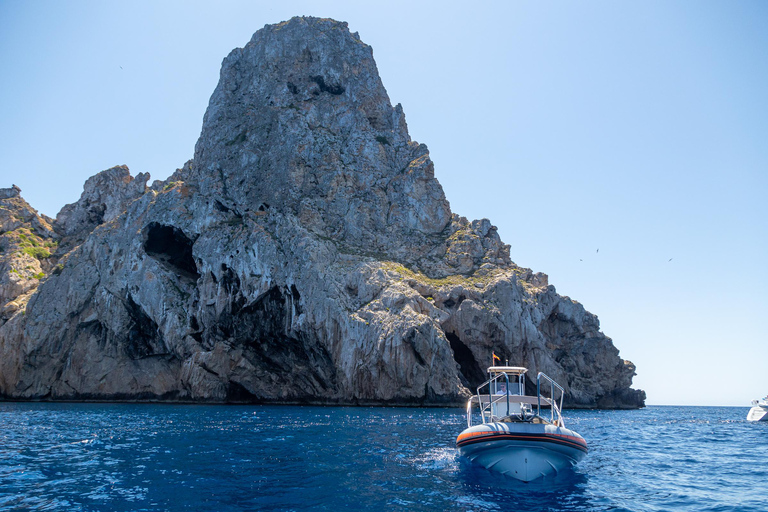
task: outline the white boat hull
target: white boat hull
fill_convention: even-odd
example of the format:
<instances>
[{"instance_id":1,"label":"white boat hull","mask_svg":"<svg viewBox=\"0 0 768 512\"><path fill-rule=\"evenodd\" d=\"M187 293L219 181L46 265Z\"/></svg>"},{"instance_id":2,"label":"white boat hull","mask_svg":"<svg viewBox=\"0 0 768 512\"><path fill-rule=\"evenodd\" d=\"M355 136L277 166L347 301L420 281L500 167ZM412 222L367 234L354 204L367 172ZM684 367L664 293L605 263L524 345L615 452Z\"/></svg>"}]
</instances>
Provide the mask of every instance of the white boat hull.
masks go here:
<instances>
[{"instance_id":1,"label":"white boat hull","mask_svg":"<svg viewBox=\"0 0 768 512\"><path fill-rule=\"evenodd\" d=\"M477 425L464 430L456 440L461 455L486 468L525 482L556 474L562 470L573 466L587 454L587 444L580 435L568 429L545 424L496 422Z\"/></svg>"},{"instance_id":2,"label":"white boat hull","mask_svg":"<svg viewBox=\"0 0 768 512\"><path fill-rule=\"evenodd\" d=\"M755 422L760 421L768 421L768 408L760 406L755 406L750 409L746 420Z\"/></svg>"}]
</instances>

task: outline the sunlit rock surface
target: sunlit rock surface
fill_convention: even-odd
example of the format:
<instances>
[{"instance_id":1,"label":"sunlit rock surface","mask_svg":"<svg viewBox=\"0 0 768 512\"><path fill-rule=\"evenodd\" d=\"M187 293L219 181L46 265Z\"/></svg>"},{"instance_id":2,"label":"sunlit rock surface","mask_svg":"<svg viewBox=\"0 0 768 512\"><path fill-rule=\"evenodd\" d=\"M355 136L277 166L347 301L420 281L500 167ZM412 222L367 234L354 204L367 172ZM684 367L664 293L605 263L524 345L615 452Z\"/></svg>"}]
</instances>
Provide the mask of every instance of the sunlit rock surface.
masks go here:
<instances>
[{"instance_id":1,"label":"sunlit rock surface","mask_svg":"<svg viewBox=\"0 0 768 512\"><path fill-rule=\"evenodd\" d=\"M15 399L178 400L182 401L377 404L460 404L483 379L493 351L514 364L545 372L566 386L566 403L583 407L642 407L645 393L630 388L635 369L600 330L598 319L573 300L558 295L546 275L516 266L489 220L469 221L451 212L425 145L410 140L402 107L392 106L378 75L372 52L344 23L318 18L296 18L258 31L244 48L235 49L223 62L219 84L211 97L194 157L167 180L147 187L148 174L131 175L124 165L90 177L79 202L64 207L55 221L40 216L12 189L0 189L0 394ZM50 254L31 255L23 247L22 231Z\"/></svg>"}]
</instances>

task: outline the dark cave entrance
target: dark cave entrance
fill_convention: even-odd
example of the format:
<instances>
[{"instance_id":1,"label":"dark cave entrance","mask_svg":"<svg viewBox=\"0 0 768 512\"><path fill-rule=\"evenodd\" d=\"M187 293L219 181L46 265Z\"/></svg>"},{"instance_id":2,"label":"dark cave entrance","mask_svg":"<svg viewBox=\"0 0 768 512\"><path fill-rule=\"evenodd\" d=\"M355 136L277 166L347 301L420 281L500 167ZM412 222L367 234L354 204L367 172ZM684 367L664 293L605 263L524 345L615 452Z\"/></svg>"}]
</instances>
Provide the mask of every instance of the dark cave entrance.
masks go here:
<instances>
[{"instance_id":1,"label":"dark cave entrance","mask_svg":"<svg viewBox=\"0 0 768 512\"><path fill-rule=\"evenodd\" d=\"M187 279L196 280L200 278L192 252L193 241L185 235L183 231L175 227L152 222L146 226L143 232L143 248L147 255L158 261L167 269Z\"/></svg>"},{"instance_id":2,"label":"dark cave entrance","mask_svg":"<svg viewBox=\"0 0 768 512\"><path fill-rule=\"evenodd\" d=\"M466 386L473 391L487 379L486 374L480 366L469 348L461 340L454 332L446 332L446 337L448 340L453 353L454 360L459 364L462 382Z\"/></svg>"},{"instance_id":3,"label":"dark cave entrance","mask_svg":"<svg viewBox=\"0 0 768 512\"><path fill-rule=\"evenodd\" d=\"M125 304L126 310L132 321L126 336L125 352L131 359L138 359L161 354L166 352L164 345L165 345L157 323L148 316L141 307L134 301L133 297L129 295Z\"/></svg>"},{"instance_id":4,"label":"dark cave entrance","mask_svg":"<svg viewBox=\"0 0 768 512\"><path fill-rule=\"evenodd\" d=\"M204 334L204 343L210 346L223 342L230 346L242 349L245 357L262 374L261 381L270 383L268 387L251 391L247 380L240 382L235 379L229 381L227 392L227 402L253 402L274 400L300 402L334 394L337 384L336 370L331 354L326 350L325 345L314 332L292 332L291 327L293 316L301 313L300 292L295 285L282 287L274 286L253 303L247 304L240 291L241 283L236 273L223 267L219 280L232 298L228 308L205 319L204 324L208 326Z\"/></svg>"}]
</instances>

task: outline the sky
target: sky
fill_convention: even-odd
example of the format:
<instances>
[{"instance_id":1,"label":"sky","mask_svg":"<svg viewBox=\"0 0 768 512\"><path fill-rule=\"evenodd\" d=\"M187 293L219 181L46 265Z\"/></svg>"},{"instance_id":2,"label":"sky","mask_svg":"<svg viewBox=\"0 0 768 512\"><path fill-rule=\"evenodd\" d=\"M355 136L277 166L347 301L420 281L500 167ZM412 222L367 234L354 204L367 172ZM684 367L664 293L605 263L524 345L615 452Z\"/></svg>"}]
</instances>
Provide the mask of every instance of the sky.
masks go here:
<instances>
[{"instance_id":1,"label":"sky","mask_svg":"<svg viewBox=\"0 0 768 512\"><path fill-rule=\"evenodd\" d=\"M705 0L544 2L523 1L347 2L165 1L0 0L0 187L19 186L25 199L41 212L53 217L63 205L77 200L87 177L118 164L163 180L192 157L207 103L218 81L221 60L234 48L244 46L258 28L303 14L344 20L371 47L392 104L402 103L412 139L426 144L453 211L470 219L490 218L517 264L549 275L549 283L599 317L602 330L637 368L634 387L646 390L649 405L745 405L768 393L768 373L764 370L768 341L768 34L768 3L758 0L727 2Z\"/></svg>"}]
</instances>

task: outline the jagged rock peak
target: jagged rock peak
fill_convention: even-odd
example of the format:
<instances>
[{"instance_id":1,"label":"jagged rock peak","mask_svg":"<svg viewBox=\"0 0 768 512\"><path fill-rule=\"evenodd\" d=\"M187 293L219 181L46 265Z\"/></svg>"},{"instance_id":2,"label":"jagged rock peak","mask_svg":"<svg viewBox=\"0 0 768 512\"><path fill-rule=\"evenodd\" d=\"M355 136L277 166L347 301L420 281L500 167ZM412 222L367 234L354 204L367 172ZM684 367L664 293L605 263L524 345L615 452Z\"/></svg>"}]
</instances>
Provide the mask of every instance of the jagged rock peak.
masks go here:
<instances>
[{"instance_id":1,"label":"jagged rock peak","mask_svg":"<svg viewBox=\"0 0 768 512\"><path fill-rule=\"evenodd\" d=\"M64 206L57 215L54 228L60 235L80 241L96 227L101 224L112 220L124 212L131 202L145 193L147 189L146 183L150 177L149 173L139 173L135 178L131 176L129 169L126 165L120 165L100 172L90 178L85 182L83 191L78 201Z\"/></svg>"},{"instance_id":2,"label":"jagged rock peak","mask_svg":"<svg viewBox=\"0 0 768 512\"><path fill-rule=\"evenodd\" d=\"M7 199L16 197L20 197L21 188L13 184L11 188L0 188L0 199Z\"/></svg>"},{"instance_id":3,"label":"jagged rock peak","mask_svg":"<svg viewBox=\"0 0 768 512\"><path fill-rule=\"evenodd\" d=\"M305 228L326 237L383 250L400 244L404 233L441 233L451 221L450 207L436 178L427 148L410 140L401 105L392 106L379 76L371 48L348 30L347 24L326 19L303 17L260 29L246 46L232 51L223 63L219 83L211 98L195 153L195 170L190 177L191 184L204 193L220 196L243 211L255 210L264 205L297 216Z\"/></svg>"}]
</instances>

